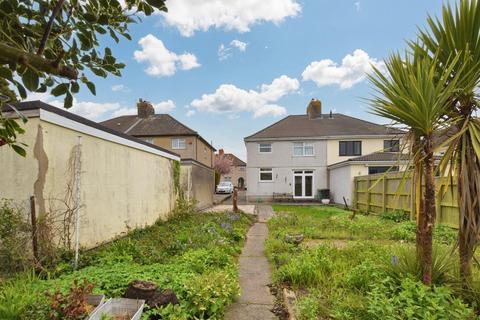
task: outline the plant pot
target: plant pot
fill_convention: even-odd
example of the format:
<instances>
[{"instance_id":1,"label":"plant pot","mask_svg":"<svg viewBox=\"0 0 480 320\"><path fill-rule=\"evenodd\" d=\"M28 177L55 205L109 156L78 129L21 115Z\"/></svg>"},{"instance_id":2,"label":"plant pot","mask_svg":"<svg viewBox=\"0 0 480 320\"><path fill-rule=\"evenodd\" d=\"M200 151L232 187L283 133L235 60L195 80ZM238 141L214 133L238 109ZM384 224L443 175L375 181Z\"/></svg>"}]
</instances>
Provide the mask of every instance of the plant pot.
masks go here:
<instances>
[{"instance_id":1,"label":"plant pot","mask_svg":"<svg viewBox=\"0 0 480 320\"><path fill-rule=\"evenodd\" d=\"M330 199L323 199L321 200L322 204L326 205L330 204Z\"/></svg>"},{"instance_id":2,"label":"plant pot","mask_svg":"<svg viewBox=\"0 0 480 320\"><path fill-rule=\"evenodd\" d=\"M144 300L129 299L123 298L114 298L107 301L96 310L87 320L101 320L102 315L106 315L124 320L140 320L143 310L145 304Z\"/></svg>"}]
</instances>

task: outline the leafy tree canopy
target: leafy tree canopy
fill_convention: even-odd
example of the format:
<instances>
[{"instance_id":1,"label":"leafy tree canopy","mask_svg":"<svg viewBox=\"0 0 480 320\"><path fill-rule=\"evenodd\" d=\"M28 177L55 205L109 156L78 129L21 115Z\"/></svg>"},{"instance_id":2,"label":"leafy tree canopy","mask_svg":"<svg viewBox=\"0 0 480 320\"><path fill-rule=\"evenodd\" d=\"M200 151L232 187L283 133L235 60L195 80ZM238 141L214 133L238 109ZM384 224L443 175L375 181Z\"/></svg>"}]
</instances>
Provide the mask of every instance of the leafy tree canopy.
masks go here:
<instances>
[{"instance_id":1,"label":"leafy tree canopy","mask_svg":"<svg viewBox=\"0 0 480 320\"><path fill-rule=\"evenodd\" d=\"M73 95L85 86L92 94L96 94L94 82L89 78L93 75L104 78L111 74L119 77L125 65L117 60L109 47L100 48L100 41L108 37L118 43L122 37L131 40L129 33L129 25L140 20L142 15L150 15L156 10L166 11L165 0L1 0L0 5L0 83L3 96L12 95L5 82L16 89L21 98L27 98L27 92L49 92L54 96L63 97L65 108L72 107ZM2 117L0 112L0 144L15 144L15 136L11 134L11 130L5 130L10 121Z\"/></svg>"}]
</instances>

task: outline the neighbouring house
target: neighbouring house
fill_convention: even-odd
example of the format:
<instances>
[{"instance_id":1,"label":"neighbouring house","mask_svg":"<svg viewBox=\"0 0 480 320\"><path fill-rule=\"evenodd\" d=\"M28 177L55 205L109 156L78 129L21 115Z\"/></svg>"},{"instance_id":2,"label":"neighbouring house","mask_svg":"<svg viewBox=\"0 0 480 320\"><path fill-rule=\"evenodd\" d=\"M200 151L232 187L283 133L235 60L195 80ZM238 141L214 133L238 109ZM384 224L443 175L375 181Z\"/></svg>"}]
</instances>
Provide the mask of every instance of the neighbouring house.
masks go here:
<instances>
[{"instance_id":1,"label":"neighbouring house","mask_svg":"<svg viewBox=\"0 0 480 320\"><path fill-rule=\"evenodd\" d=\"M380 173L403 171L409 166L409 155L398 152L377 152L362 156L351 158L347 160L332 164L328 166L329 189L334 202L339 203L346 203L350 206L353 202L353 183L354 177L369 175Z\"/></svg>"},{"instance_id":2,"label":"neighbouring house","mask_svg":"<svg viewBox=\"0 0 480 320\"><path fill-rule=\"evenodd\" d=\"M191 129L168 114L155 114L155 110L151 103L140 99L137 105L137 115L127 115L114 118L101 122L101 124L109 128L140 139L163 148L179 154L182 160L195 160L208 167L213 168L214 153L217 150L209 143L197 132Z\"/></svg>"},{"instance_id":3,"label":"neighbouring house","mask_svg":"<svg viewBox=\"0 0 480 320\"><path fill-rule=\"evenodd\" d=\"M174 171L175 163L181 158L173 152L111 129L62 109L37 101L19 103L14 105L29 121L23 125L26 132L18 137L18 141L26 144L27 157L21 157L6 146L0 147L0 199L10 199L24 208L26 213L30 212L29 198L33 195L35 202L35 210L37 217L47 216L63 225L53 228L60 230L66 226L75 231L76 218L78 212L79 245L89 248L110 240L125 233L132 228L148 226L160 219L167 219L175 206L177 195ZM5 117L19 118L9 105L5 105L2 112Z\"/></svg>"},{"instance_id":4,"label":"neighbouring house","mask_svg":"<svg viewBox=\"0 0 480 320\"><path fill-rule=\"evenodd\" d=\"M155 110L151 103L140 99L137 105L137 114L117 117L100 123L109 128L137 138L149 143L168 150L177 154L181 157L181 168L180 172L181 186L187 199L189 200L194 198L197 202L197 207L201 209L210 206L213 202L213 198L215 187L215 177L213 167L214 156L216 149L209 143L198 133L180 122L168 114L155 114Z\"/></svg>"},{"instance_id":5,"label":"neighbouring house","mask_svg":"<svg viewBox=\"0 0 480 320\"><path fill-rule=\"evenodd\" d=\"M317 197L318 189L329 189L334 202L343 203L344 192L339 193L339 189L346 188L353 183L353 177L359 173L380 172L390 169L395 170L395 166L399 166L395 158L395 154L400 152L400 148L403 131L363 120L339 113L322 113L322 106L319 100L312 99L307 108L306 114L300 115L291 115L244 139L247 151L247 178L248 182L247 197L250 201L271 200L275 194L287 194L298 200L310 200ZM376 162L369 158L348 162L344 161L383 151L388 152L388 156L381 161ZM346 174L347 169L339 170L335 165L341 167L344 162L350 169L350 174ZM350 166L359 164L363 166L362 171ZM336 187L339 182L343 182L345 187Z\"/></svg>"},{"instance_id":6,"label":"neighbouring house","mask_svg":"<svg viewBox=\"0 0 480 320\"><path fill-rule=\"evenodd\" d=\"M231 164L231 168L230 173L221 175L221 181L231 181L233 185L238 187L240 189L244 189L247 187L246 172L246 168L247 164L242 160L233 154L229 153L224 153L224 149L220 149L217 156L223 156L223 155L229 159Z\"/></svg>"}]
</instances>

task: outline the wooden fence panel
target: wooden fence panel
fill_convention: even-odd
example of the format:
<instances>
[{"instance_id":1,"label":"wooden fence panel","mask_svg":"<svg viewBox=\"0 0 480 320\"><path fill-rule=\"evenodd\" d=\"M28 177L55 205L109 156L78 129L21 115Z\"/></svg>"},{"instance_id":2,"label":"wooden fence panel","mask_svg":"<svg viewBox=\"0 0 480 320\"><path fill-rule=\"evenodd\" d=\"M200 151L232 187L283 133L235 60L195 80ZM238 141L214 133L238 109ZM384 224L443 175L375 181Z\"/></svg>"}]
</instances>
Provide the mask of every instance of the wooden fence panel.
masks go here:
<instances>
[{"instance_id":1,"label":"wooden fence panel","mask_svg":"<svg viewBox=\"0 0 480 320\"><path fill-rule=\"evenodd\" d=\"M414 191L414 184L410 176L402 172L394 172L386 174L379 174L355 177L353 194L354 198L353 205L355 210L378 214L400 210L409 214L412 219L416 218L415 209L415 205L412 200L412 195ZM453 227L458 227L458 217L457 192L456 185L450 185L442 186L437 195L437 222L443 224ZM437 177L436 182L439 182Z\"/></svg>"}]
</instances>

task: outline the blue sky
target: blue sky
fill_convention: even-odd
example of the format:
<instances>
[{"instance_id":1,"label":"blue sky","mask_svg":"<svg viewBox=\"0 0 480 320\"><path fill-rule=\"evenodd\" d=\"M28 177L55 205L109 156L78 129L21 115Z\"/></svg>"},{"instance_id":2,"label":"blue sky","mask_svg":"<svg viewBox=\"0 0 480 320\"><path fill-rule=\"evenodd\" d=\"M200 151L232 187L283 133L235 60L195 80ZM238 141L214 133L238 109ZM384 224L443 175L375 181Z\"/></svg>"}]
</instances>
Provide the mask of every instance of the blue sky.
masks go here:
<instances>
[{"instance_id":1,"label":"blue sky","mask_svg":"<svg viewBox=\"0 0 480 320\"><path fill-rule=\"evenodd\" d=\"M418 26L424 26L427 13L439 14L442 1L341 0L336 1L258 0L225 0L220 7L212 0L167 0L168 15L156 14L131 27L132 41L123 41L119 44L107 43L119 59L127 64L122 77L96 78L97 95L93 96L85 89L76 96L73 111L96 121L107 119L115 115L133 113L138 97L155 103L157 111L170 113L179 120L198 132L215 146L245 158L243 138L290 114L302 114L311 97L322 100L324 112L334 111L378 122L383 121L368 114L368 106L361 100L372 93L363 77L371 62L381 68L383 60L391 51L405 49L405 40L414 38ZM31 95L55 104L54 99L44 95Z\"/></svg>"}]
</instances>

